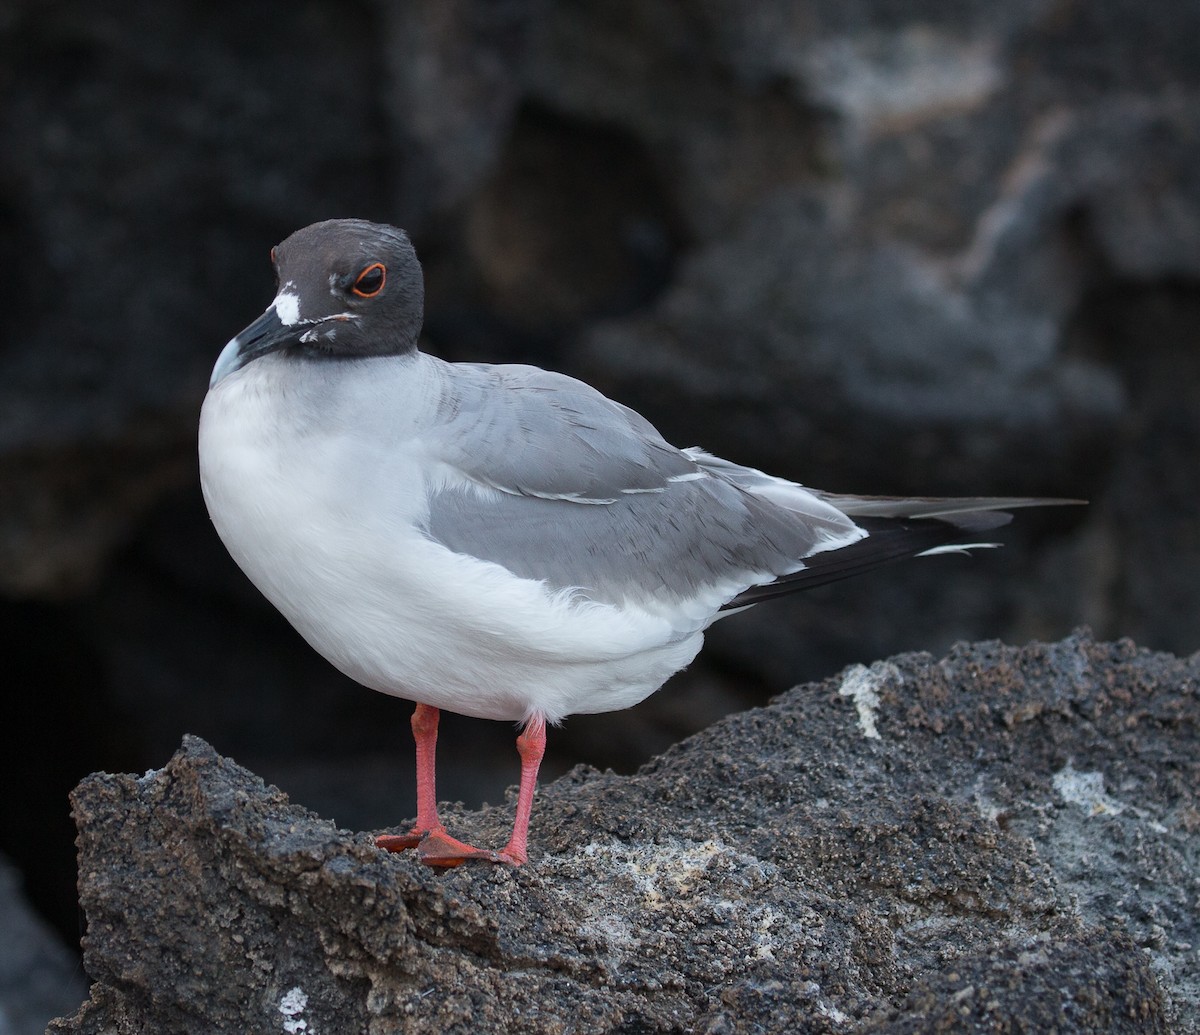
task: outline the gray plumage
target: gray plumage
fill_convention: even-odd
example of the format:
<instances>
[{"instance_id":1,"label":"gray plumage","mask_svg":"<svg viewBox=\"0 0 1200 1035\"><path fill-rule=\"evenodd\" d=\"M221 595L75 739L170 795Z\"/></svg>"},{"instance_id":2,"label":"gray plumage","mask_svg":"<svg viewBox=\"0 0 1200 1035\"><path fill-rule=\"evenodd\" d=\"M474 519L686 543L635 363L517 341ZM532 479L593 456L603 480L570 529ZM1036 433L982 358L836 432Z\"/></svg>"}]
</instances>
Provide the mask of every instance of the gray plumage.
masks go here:
<instances>
[{"instance_id":1,"label":"gray plumage","mask_svg":"<svg viewBox=\"0 0 1200 1035\"><path fill-rule=\"evenodd\" d=\"M1007 521L1006 509L1058 501L1023 499L904 499L827 494L664 440L647 420L582 382L533 367L446 363L416 351L423 297L419 262L404 232L356 220L332 220L299 230L274 250L279 290L265 313L225 347L214 369L201 423L201 474L213 521L241 566L323 655L362 683L436 706L497 718L547 717L627 706L654 690L698 652L704 629L723 613L977 535Z\"/></svg>"},{"instance_id":2,"label":"gray plumage","mask_svg":"<svg viewBox=\"0 0 1200 1035\"><path fill-rule=\"evenodd\" d=\"M784 510L702 466L694 456L670 446L645 419L578 381L529 367L455 366L454 395L444 404L445 434L439 437L443 457L470 480L466 485L450 485L431 493L426 532L449 549L500 564L521 577L544 580L552 590L579 588L586 598L612 604L656 595L680 601L734 579L755 583L795 571L803 557L855 534L854 525L838 511L813 498L806 513ZM479 487L496 490L484 497Z\"/></svg>"}]
</instances>

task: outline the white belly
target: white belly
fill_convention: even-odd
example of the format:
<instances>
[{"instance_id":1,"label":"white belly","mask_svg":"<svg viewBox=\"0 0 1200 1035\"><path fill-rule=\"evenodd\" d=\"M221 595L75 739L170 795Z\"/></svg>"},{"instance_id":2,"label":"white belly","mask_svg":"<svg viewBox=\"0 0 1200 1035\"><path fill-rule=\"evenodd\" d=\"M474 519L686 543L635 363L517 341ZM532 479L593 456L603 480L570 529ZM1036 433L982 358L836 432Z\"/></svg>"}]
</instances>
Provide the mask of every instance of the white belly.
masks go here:
<instances>
[{"instance_id":1,"label":"white belly","mask_svg":"<svg viewBox=\"0 0 1200 1035\"><path fill-rule=\"evenodd\" d=\"M318 652L348 676L373 689L472 716L517 721L539 712L552 722L572 713L622 709L642 700L693 659L704 640L701 628L677 628L662 617L635 608L613 607L550 592L540 582L516 578L500 566L453 553L415 531L425 505L425 475L417 463L419 444L348 437L324 429L290 428L253 377L259 362L220 383L205 401L200 427L201 483L212 520L228 550L250 579Z\"/></svg>"}]
</instances>

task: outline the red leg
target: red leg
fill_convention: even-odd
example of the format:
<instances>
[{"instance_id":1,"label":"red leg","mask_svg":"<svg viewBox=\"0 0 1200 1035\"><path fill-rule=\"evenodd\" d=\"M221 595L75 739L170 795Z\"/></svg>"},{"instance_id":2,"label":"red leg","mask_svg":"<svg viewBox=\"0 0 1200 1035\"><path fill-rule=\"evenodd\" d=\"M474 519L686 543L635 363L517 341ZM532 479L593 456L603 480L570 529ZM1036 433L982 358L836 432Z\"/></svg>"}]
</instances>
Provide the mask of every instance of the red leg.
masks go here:
<instances>
[{"instance_id":1,"label":"red leg","mask_svg":"<svg viewBox=\"0 0 1200 1035\"><path fill-rule=\"evenodd\" d=\"M417 704L411 721L416 749L417 816L414 833L422 834L442 826L437 815L436 793L436 769L435 762L437 737L440 714L438 709L424 704Z\"/></svg>"},{"instance_id":2,"label":"red leg","mask_svg":"<svg viewBox=\"0 0 1200 1035\"><path fill-rule=\"evenodd\" d=\"M417 819L413 831L405 835L381 835L376 838L377 846L386 850L396 852L417 847L424 836L430 832L441 827L437 812L435 784L435 764L437 733L440 714L437 708L418 703L412 716L411 723L416 749L417 807Z\"/></svg>"},{"instance_id":3,"label":"red leg","mask_svg":"<svg viewBox=\"0 0 1200 1035\"><path fill-rule=\"evenodd\" d=\"M376 837L376 846L395 853L415 846L421 861L431 866L452 867L471 859L519 865L526 861L528 830L538 770L544 753L546 740L544 719L539 715L531 719L516 741L522 764L515 823L509 844L500 852L477 848L449 836L437 815L435 784L435 757L439 711L431 706L418 704L412 718L412 727L416 744L418 817L413 831L405 835L380 835Z\"/></svg>"},{"instance_id":4,"label":"red leg","mask_svg":"<svg viewBox=\"0 0 1200 1035\"><path fill-rule=\"evenodd\" d=\"M535 715L528 723L517 740L517 746L521 759L521 774L514 826L509 843L499 854L501 859L514 865L520 865L526 861L528 829L539 768L544 754L546 743L545 720L541 715Z\"/></svg>"}]
</instances>

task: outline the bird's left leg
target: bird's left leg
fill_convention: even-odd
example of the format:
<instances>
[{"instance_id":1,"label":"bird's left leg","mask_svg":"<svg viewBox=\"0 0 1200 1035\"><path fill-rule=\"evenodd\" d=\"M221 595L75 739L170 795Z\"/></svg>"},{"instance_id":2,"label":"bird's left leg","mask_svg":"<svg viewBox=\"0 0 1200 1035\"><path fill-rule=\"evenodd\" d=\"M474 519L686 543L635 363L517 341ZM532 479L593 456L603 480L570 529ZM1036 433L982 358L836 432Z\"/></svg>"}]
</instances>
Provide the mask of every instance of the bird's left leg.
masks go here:
<instances>
[{"instance_id":1,"label":"bird's left leg","mask_svg":"<svg viewBox=\"0 0 1200 1035\"><path fill-rule=\"evenodd\" d=\"M546 743L545 720L541 715L535 715L530 719L517 739L517 746L521 761L521 774L515 820L512 834L508 845L498 853L501 859L514 865L520 865L526 861L528 830L539 768L544 754Z\"/></svg>"},{"instance_id":2,"label":"bird's left leg","mask_svg":"<svg viewBox=\"0 0 1200 1035\"><path fill-rule=\"evenodd\" d=\"M435 767L437 735L440 715L438 708L418 703L412 716L411 723L416 750L417 816L415 825L411 833L400 835L380 835L376 837L376 846L389 851L397 852L416 847L427 834L434 830L443 829L437 813Z\"/></svg>"}]
</instances>

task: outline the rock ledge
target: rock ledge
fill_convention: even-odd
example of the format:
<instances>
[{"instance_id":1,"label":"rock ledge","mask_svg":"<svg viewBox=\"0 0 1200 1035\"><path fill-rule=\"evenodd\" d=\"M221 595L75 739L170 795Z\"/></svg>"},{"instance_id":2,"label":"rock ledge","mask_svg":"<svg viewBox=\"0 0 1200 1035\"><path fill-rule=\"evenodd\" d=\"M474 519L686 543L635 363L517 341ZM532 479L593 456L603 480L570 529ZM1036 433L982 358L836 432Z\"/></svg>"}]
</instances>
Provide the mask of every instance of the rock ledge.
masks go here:
<instances>
[{"instance_id":1,"label":"rock ledge","mask_svg":"<svg viewBox=\"0 0 1200 1035\"><path fill-rule=\"evenodd\" d=\"M465 867L442 874L374 849L369 834L339 830L191 736L163 769L140 776L94 774L74 792L91 998L51 1032L547 1032L1195 1032L1200 989L1198 887L1200 656L1182 660L1078 633L1057 644L960 646L943 659L908 654L789 691L764 708L735 715L672 749L629 778L579 768L538 795L530 864L521 870ZM510 818L504 809L450 810L454 831L500 843Z\"/></svg>"}]
</instances>

